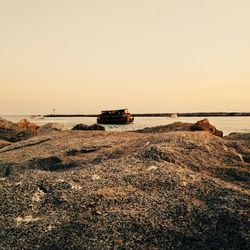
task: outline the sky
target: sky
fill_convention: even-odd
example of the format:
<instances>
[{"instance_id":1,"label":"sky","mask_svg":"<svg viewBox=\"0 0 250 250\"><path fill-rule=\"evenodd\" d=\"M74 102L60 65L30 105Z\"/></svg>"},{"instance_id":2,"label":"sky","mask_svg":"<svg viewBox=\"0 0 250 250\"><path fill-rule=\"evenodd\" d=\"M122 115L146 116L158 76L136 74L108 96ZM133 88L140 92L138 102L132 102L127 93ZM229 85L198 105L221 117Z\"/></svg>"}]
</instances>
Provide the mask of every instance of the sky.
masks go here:
<instances>
[{"instance_id":1,"label":"sky","mask_svg":"<svg viewBox=\"0 0 250 250\"><path fill-rule=\"evenodd\" d=\"M132 113L157 112L169 112L250 111L250 0L41 0L0 0L0 115L29 114L49 114L54 109L59 113L98 113L104 109L128 108Z\"/></svg>"}]
</instances>

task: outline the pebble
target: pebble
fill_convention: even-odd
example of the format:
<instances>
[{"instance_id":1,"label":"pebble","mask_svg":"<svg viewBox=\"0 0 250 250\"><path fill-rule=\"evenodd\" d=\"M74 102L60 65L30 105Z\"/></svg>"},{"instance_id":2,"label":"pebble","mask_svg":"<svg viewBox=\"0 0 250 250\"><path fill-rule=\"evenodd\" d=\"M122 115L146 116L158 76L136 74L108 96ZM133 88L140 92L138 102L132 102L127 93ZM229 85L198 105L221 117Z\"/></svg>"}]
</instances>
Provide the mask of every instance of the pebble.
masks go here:
<instances>
[{"instance_id":1,"label":"pebble","mask_svg":"<svg viewBox=\"0 0 250 250\"><path fill-rule=\"evenodd\" d=\"M98 175L92 175L91 179L94 181L96 180L100 180L102 178Z\"/></svg>"},{"instance_id":2,"label":"pebble","mask_svg":"<svg viewBox=\"0 0 250 250\"><path fill-rule=\"evenodd\" d=\"M151 166L146 170L150 171L153 170L157 170L159 168L156 166Z\"/></svg>"},{"instance_id":3,"label":"pebble","mask_svg":"<svg viewBox=\"0 0 250 250\"><path fill-rule=\"evenodd\" d=\"M16 219L17 225L19 225L24 222L30 223L28 222L34 222L42 219L40 218L33 218L33 216L31 215L26 215L28 216L22 217L18 216Z\"/></svg>"}]
</instances>

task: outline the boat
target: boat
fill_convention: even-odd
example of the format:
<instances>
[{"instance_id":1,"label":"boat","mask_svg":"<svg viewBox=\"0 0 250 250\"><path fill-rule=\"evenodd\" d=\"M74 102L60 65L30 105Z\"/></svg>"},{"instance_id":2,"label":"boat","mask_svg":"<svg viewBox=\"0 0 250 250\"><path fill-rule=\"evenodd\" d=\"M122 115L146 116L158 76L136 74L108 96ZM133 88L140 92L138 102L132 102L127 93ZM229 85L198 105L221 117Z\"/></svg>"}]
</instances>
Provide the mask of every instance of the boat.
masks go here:
<instances>
[{"instance_id":1,"label":"boat","mask_svg":"<svg viewBox=\"0 0 250 250\"><path fill-rule=\"evenodd\" d=\"M108 110L102 111L100 115L98 115L97 119L97 123L104 124L128 124L133 122L134 121L134 117L128 112L128 109L121 109L117 110Z\"/></svg>"}]
</instances>

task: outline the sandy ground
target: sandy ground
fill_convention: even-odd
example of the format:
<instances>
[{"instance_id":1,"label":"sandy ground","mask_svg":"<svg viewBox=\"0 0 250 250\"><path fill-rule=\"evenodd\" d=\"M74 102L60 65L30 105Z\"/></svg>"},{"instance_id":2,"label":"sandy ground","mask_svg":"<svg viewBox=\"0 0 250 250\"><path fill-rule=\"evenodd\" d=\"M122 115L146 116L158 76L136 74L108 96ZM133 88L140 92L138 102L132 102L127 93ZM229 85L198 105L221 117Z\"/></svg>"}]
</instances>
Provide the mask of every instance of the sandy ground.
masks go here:
<instances>
[{"instance_id":1,"label":"sandy ground","mask_svg":"<svg viewBox=\"0 0 250 250\"><path fill-rule=\"evenodd\" d=\"M63 131L38 136L0 148L0 249L245 249L249 248L249 237L248 230L250 225L248 220L249 198L249 168L250 142L245 136L234 138L220 138L205 132L191 132L187 131L162 133L112 132L87 131Z\"/></svg>"}]
</instances>

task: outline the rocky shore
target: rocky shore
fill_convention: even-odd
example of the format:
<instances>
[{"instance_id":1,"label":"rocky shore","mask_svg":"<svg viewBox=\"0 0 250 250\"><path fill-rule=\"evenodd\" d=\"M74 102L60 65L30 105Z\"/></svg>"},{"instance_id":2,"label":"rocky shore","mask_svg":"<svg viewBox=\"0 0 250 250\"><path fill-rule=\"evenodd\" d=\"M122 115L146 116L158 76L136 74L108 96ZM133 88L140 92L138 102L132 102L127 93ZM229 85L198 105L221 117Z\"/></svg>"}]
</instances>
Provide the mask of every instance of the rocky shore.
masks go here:
<instances>
[{"instance_id":1,"label":"rocky shore","mask_svg":"<svg viewBox=\"0 0 250 250\"><path fill-rule=\"evenodd\" d=\"M206 121L194 124L175 124L142 130L135 132L109 132L100 130L94 131L83 126L78 126L81 130L62 131L56 124L37 129L26 122L16 127L0 126L0 134L5 134L0 139L0 249L249 249L249 219L250 135L234 133L226 137ZM12 139L8 142L8 134Z\"/></svg>"}]
</instances>

